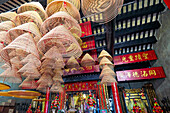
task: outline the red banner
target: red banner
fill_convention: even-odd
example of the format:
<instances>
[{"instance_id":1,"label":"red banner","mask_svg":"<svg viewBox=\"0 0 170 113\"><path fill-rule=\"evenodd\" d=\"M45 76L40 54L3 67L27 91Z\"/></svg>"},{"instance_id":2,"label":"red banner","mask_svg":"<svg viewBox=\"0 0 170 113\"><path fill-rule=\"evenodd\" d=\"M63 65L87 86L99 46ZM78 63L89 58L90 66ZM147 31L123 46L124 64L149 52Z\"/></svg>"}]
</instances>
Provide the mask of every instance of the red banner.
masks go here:
<instances>
[{"instance_id":1,"label":"red banner","mask_svg":"<svg viewBox=\"0 0 170 113\"><path fill-rule=\"evenodd\" d=\"M150 60L156 60L157 58L157 57L154 50L150 50L150 51L141 52L129 54L117 56L114 57L114 65L118 65L132 63L145 61Z\"/></svg>"},{"instance_id":2,"label":"red banner","mask_svg":"<svg viewBox=\"0 0 170 113\"><path fill-rule=\"evenodd\" d=\"M89 36L87 35L92 35L91 22L89 21L87 22L85 22L80 24L82 32L82 36L80 37Z\"/></svg>"},{"instance_id":3,"label":"red banner","mask_svg":"<svg viewBox=\"0 0 170 113\"><path fill-rule=\"evenodd\" d=\"M72 75L76 74L89 73L96 72L100 72L99 65L95 65L93 66L81 67L77 68L65 69L64 71L64 75Z\"/></svg>"},{"instance_id":4,"label":"red banner","mask_svg":"<svg viewBox=\"0 0 170 113\"><path fill-rule=\"evenodd\" d=\"M135 80L150 79L160 78L164 78L166 77L164 71L162 67L154 67L150 68L136 69L133 70L119 71L116 72L118 81L126 81Z\"/></svg>"},{"instance_id":5,"label":"red banner","mask_svg":"<svg viewBox=\"0 0 170 113\"><path fill-rule=\"evenodd\" d=\"M97 90L97 81L86 81L88 82L84 82L72 83L66 83L65 86L65 91L79 91L92 90Z\"/></svg>"}]
</instances>

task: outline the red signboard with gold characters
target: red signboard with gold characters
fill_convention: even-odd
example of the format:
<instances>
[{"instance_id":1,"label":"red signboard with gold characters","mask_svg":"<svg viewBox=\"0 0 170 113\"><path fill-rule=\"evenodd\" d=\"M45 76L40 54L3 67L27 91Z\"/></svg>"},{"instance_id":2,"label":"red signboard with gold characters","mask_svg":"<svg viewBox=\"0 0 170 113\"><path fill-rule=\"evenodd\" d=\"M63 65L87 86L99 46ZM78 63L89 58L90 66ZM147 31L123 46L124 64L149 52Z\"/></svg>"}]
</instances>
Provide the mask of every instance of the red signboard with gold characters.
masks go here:
<instances>
[{"instance_id":1,"label":"red signboard with gold characters","mask_svg":"<svg viewBox=\"0 0 170 113\"><path fill-rule=\"evenodd\" d=\"M68 75L79 74L86 73L99 72L100 72L99 65L95 65L93 66L81 67L77 68L73 68L69 69L69 68L64 70L64 74L65 76Z\"/></svg>"},{"instance_id":2,"label":"red signboard with gold characters","mask_svg":"<svg viewBox=\"0 0 170 113\"><path fill-rule=\"evenodd\" d=\"M114 57L114 65L118 65L132 63L145 61L150 60L156 60L157 58L157 57L154 50L150 50L150 51L141 52L129 54L117 56Z\"/></svg>"},{"instance_id":3,"label":"red signboard with gold characters","mask_svg":"<svg viewBox=\"0 0 170 113\"><path fill-rule=\"evenodd\" d=\"M97 90L97 81L87 81L85 82L71 83L66 83L65 86L65 91L78 91L91 90Z\"/></svg>"},{"instance_id":4,"label":"red signboard with gold characters","mask_svg":"<svg viewBox=\"0 0 170 113\"><path fill-rule=\"evenodd\" d=\"M116 72L118 81L126 81L135 80L150 79L160 78L164 78L166 77L164 71L162 67L154 67L150 68L136 69L133 70L119 71Z\"/></svg>"}]
</instances>

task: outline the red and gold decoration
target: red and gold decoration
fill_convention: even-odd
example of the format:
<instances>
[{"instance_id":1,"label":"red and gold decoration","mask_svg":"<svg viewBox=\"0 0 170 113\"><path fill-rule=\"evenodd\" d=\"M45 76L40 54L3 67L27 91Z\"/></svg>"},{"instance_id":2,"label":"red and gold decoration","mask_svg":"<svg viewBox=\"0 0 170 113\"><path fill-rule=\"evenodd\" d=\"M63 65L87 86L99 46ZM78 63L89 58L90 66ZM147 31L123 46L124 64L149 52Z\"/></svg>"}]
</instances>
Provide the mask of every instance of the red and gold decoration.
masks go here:
<instances>
[{"instance_id":1,"label":"red and gold decoration","mask_svg":"<svg viewBox=\"0 0 170 113\"><path fill-rule=\"evenodd\" d=\"M133 113L142 113L142 111L140 107L138 105L135 99L134 100L133 111L132 109Z\"/></svg>"},{"instance_id":2,"label":"red and gold decoration","mask_svg":"<svg viewBox=\"0 0 170 113\"><path fill-rule=\"evenodd\" d=\"M39 105L35 112L36 113L41 113L40 108L40 107Z\"/></svg>"},{"instance_id":3,"label":"red and gold decoration","mask_svg":"<svg viewBox=\"0 0 170 113\"><path fill-rule=\"evenodd\" d=\"M157 60L157 57L154 50L150 50L150 51L141 52L129 54L124 55L114 56L114 63L115 65L119 65L131 63L140 62L151 60Z\"/></svg>"},{"instance_id":4,"label":"red and gold decoration","mask_svg":"<svg viewBox=\"0 0 170 113\"><path fill-rule=\"evenodd\" d=\"M97 81L87 81L85 82L71 83L66 83L65 86L65 90L66 92L71 91L77 91L90 90L97 90Z\"/></svg>"},{"instance_id":5,"label":"red and gold decoration","mask_svg":"<svg viewBox=\"0 0 170 113\"><path fill-rule=\"evenodd\" d=\"M93 96L91 95L93 94L89 94L87 101L87 105L90 107L95 107L96 103L96 102Z\"/></svg>"},{"instance_id":6,"label":"red and gold decoration","mask_svg":"<svg viewBox=\"0 0 170 113\"><path fill-rule=\"evenodd\" d=\"M135 69L134 70L118 71L116 72L118 81L125 81L136 80L149 79L164 78L166 77L164 71L162 67L153 67L151 68Z\"/></svg>"},{"instance_id":7,"label":"red and gold decoration","mask_svg":"<svg viewBox=\"0 0 170 113\"><path fill-rule=\"evenodd\" d=\"M28 110L27 109L26 113L32 113L31 107L32 105L30 103Z\"/></svg>"},{"instance_id":8,"label":"red and gold decoration","mask_svg":"<svg viewBox=\"0 0 170 113\"><path fill-rule=\"evenodd\" d=\"M163 111L159 104L157 102L156 98L154 98L154 102L155 100L154 104L153 109L152 108L153 113L163 113Z\"/></svg>"},{"instance_id":9,"label":"red and gold decoration","mask_svg":"<svg viewBox=\"0 0 170 113\"><path fill-rule=\"evenodd\" d=\"M51 108L58 108L60 104L59 96L57 95L54 100L53 100L51 104Z\"/></svg>"}]
</instances>

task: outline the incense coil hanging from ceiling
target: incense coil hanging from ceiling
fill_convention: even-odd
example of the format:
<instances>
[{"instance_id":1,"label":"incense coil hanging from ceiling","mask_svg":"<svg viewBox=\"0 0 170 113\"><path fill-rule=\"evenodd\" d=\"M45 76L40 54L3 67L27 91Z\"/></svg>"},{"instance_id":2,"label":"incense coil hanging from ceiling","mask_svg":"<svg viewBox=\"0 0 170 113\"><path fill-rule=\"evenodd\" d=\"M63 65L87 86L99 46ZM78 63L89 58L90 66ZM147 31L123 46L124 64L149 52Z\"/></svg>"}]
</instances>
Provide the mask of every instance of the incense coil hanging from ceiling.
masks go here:
<instances>
[{"instance_id":1,"label":"incense coil hanging from ceiling","mask_svg":"<svg viewBox=\"0 0 170 113\"><path fill-rule=\"evenodd\" d=\"M102 23L106 23L110 21L116 17L120 11L122 7L123 3L123 0L81 0L81 8L84 15L85 16L94 18L92 20L92 21Z\"/></svg>"}]
</instances>

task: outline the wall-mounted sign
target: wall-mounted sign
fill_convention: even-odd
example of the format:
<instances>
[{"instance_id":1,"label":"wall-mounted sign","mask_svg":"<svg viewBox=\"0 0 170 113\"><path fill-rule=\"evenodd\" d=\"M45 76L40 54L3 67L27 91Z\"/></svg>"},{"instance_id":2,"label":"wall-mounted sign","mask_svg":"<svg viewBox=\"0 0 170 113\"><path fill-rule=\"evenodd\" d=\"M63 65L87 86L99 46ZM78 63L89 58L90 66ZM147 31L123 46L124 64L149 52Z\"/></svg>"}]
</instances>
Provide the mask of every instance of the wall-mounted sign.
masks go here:
<instances>
[{"instance_id":1,"label":"wall-mounted sign","mask_svg":"<svg viewBox=\"0 0 170 113\"><path fill-rule=\"evenodd\" d=\"M92 90L97 90L97 81L88 81L84 82L72 83L67 83L63 86L65 86L65 91L79 91Z\"/></svg>"},{"instance_id":2,"label":"wall-mounted sign","mask_svg":"<svg viewBox=\"0 0 170 113\"><path fill-rule=\"evenodd\" d=\"M118 81L128 81L135 80L150 79L160 78L164 78L166 77L164 71L162 67L154 67L150 68L136 69L133 70L119 71L116 72Z\"/></svg>"},{"instance_id":3,"label":"wall-mounted sign","mask_svg":"<svg viewBox=\"0 0 170 113\"><path fill-rule=\"evenodd\" d=\"M150 50L150 51L141 52L129 54L117 56L114 56L114 65L118 65L132 63L145 61L150 60L156 60L157 58L157 57L154 50Z\"/></svg>"},{"instance_id":4,"label":"wall-mounted sign","mask_svg":"<svg viewBox=\"0 0 170 113\"><path fill-rule=\"evenodd\" d=\"M93 66L81 67L77 68L65 69L64 71L64 75L71 75L78 74L87 73L100 72L99 65L95 65Z\"/></svg>"}]
</instances>

